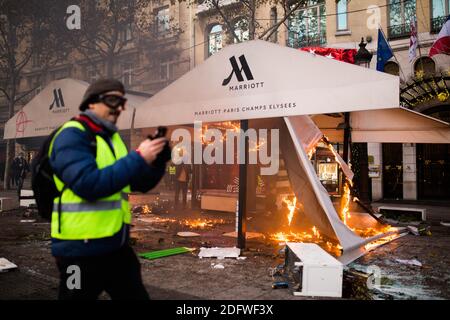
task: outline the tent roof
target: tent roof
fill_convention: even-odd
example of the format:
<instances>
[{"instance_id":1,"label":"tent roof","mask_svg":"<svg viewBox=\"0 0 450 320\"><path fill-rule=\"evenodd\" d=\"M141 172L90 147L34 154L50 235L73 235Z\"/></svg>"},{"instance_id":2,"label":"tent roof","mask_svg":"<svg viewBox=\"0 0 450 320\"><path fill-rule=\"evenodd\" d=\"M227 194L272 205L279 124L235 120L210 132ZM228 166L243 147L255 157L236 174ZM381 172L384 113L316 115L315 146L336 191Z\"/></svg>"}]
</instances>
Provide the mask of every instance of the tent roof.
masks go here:
<instances>
[{"instance_id":1,"label":"tent roof","mask_svg":"<svg viewBox=\"0 0 450 320\"><path fill-rule=\"evenodd\" d=\"M50 82L46 87L8 121L5 126L4 135L4 139L25 138L43 136L47 136L56 128L72 117L79 114L79 105L84 94L89 84L83 81L68 78ZM118 122L119 129L127 129L131 127L133 112L133 108L136 108L150 96L146 94L139 94L135 93L125 95L128 99L127 108L122 114ZM51 107L56 95L60 99L60 92L63 99Z\"/></svg>"},{"instance_id":2,"label":"tent roof","mask_svg":"<svg viewBox=\"0 0 450 320\"><path fill-rule=\"evenodd\" d=\"M195 121L211 122L230 120L281 117L295 115L316 114L399 107L399 78L394 76L290 48L259 40L255 40L228 46L214 55L145 102L142 108L136 112L136 128L193 123ZM233 70L231 59L234 59L236 72L232 74ZM231 76L229 84L224 80ZM242 68L246 61L248 68Z\"/></svg>"},{"instance_id":3,"label":"tent roof","mask_svg":"<svg viewBox=\"0 0 450 320\"><path fill-rule=\"evenodd\" d=\"M393 109L360 111L350 112L350 122L352 142L404 143L448 143L450 140L450 124L435 118L404 108ZM328 137L331 142L343 142L343 131L344 116L314 115L312 119L324 134Z\"/></svg>"}]
</instances>

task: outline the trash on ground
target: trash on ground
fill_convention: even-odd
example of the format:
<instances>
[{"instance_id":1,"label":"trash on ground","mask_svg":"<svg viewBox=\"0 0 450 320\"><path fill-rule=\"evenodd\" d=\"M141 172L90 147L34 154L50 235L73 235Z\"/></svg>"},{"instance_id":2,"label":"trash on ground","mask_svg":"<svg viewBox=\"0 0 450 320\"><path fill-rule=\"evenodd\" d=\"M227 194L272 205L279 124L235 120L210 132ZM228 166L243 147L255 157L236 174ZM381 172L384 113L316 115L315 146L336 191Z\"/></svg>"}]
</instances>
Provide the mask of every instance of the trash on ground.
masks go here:
<instances>
[{"instance_id":1,"label":"trash on ground","mask_svg":"<svg viewBox=\"0 0 450 320\"><path fill-rule=\"evenodd\" d=\"M430 226L423 224L422 224L418 226L418 231L421 236L429 236L433 235L431 233Z\"/></svg>"},{"instance_id":2,"label":"trash on ground","mask_svg":"<svg viewBox=\"0 0 450 320\"><path fill-rule=\"evenodd\" d=\"M199 237L200 235L200 234L193 232L179 232L178 231L177 236L184 237Z\"/></svg>"},{"instance_id":3,"label":"trash on ground","mask_svg":"<svg viewBox=\"0 0 450 320\"><path fill-rule=\"evenodd\" d=\"M289 287L289 283L285 281L277 281L272 283L272 288L274 289L287 288Z\"/></svg>"},{"instance_id":4,"label":"trash on ground","mask_svg":"<svg viewBox=\"0 0 450 320\"><path fill-rule=\"evenodd\" d=\"M186 253L193 251L193 249L184 247L180 247L176 248L167 249L156 251L137 254L140 256L139 257L150 260L157 259L169 256Z\"/></svg>"},{"instance_id":5,"label":"trash on ground","mask_svg":"<svg viewBox=\"0 0 450 320\"><path fill-rule=\"evenodd\" d=\"M450 222L440 222L441 225L446 227L450 227Z\"/></svg>"},{"instance_id":6,"label":"trash on ground","mask_svg":"<svg viewBox=\"0 0 450 320\"><path fill-rule=\"evenodd\" d=\"M212 263L211 266L215 269L223 269L225 268L223 264L216 264Z\"/></svg>"},{"instance_id":7,"label":"trash on ground","mask_svg":"<svg viewBox=\"0 0 450 320\"><path fill-rule=\"evenodd\" d=\"M413 226L409 226L407 227L410 232L415 235L418 236L420 235L418 228Z\"/></svg>"},{"instance_id":8,"label":"trash on ground","mask_svg":"<svg viewBox=\"0 0 450 320\"><path fill-rule=\"evenodd\" d=\"M16 265L5 258L0 258L0 272L5 272L10 270L13 269L17 268L17 265Z\"/></svg>"},{"instance_id":9,"label":"trash on ground","mask_svg":"<svg viewBox=\"0 0 450 320\"><path fill-rule=\"evenodd\" d=\"M229 258L238 258L240 254L240 249L235 247L231 248L218 248L220 247L207 248L202 247L200 250L199 254L199 258L216 258L220 259Z\"/></svg>"},{"instance_id":10,"label":"trash on ground","mask_svg":"<svg viewBox=\"0 0 450 320\"><path fill-rule=\"evenodd\" d=\"M263 237L265 236L261 233L251 232L246 232L246 239L250 239ZM223 236L237 238L237 232L230 232L228 233L224 233Z\"/></svg>"},{"instance_id":11,"label":"trash on ground","mask_svg":"<svg viewBox=\"0 0 450 320\"><path fill-rule=\"evenodd\" d=\"M394 259L398 262L404 264L417 266L421 267L422 265L423 264L419 261L415 259L408 260L396 259Z\"/></svg>"},{"instance_id":12,"label":"trash on ground","mask_svg":"<svg viewBox=\"0 0 450 320\"><path fill-rule=\"evenodd\" d=\"M247 257L241 256L236 258L238 259L236 260L243 260L247 259Z\"/></svg>"},{"instance_id":13,"label":"trash on ground","mask_svg":"<svg viewBox=\"0 0 450 320\"><path fill-rule=\"evenodd\" d=\"M23 219L25 220L20 220L20 223L32 223L36 222L36 220L30 219Z\"/></svg>"}]
</instances>

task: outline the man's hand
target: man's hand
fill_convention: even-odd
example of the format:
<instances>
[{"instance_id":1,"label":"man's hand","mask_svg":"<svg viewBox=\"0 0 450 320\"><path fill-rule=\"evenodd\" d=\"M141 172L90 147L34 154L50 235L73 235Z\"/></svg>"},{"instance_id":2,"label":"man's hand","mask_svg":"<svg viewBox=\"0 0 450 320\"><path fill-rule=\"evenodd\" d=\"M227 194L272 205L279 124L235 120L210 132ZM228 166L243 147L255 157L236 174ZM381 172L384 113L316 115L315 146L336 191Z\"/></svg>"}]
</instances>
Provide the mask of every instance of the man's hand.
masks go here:
<instances>
[{"instance_id":1,"label":"man's hand","mask_svg":"<svg viewBox=\"0 0 450 320\"><path fill-rule=\"evenodd\" d=\"M144 159L149 165L155 160L157 156L163 149L165 144L166 144L167 140L166 138L156 138L158 139L151 140L147 139L142 142L136 150L137 150Z\"/></svg>"}]
</instances>

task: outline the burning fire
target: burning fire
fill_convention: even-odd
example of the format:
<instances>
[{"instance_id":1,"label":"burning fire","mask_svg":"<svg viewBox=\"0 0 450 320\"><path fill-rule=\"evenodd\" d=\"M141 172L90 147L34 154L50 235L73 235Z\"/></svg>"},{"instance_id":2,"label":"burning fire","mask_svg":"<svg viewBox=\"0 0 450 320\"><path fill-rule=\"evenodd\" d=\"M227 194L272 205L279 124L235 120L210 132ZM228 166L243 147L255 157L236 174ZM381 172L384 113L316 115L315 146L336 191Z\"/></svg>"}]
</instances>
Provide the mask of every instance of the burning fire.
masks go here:
<instances>
[{"instance_id":1,"label":"burning fire","mask_svg":"<svg viewBox=\"0 0 450 320\"><path fill-rule=\"evenodd\" d=\"M187 226L190 228L196 228L201 229L213 227L218 224L225 224L226 222L225 220L221 219L203 219L200 218L196 219L191 219L193 220L185 219L180 221L179 223L183 225Z\"/></svg>"},{"instance_id":2,"label":"burning fire","mask_svg":"<svg viewBox=\"0 0 450 320\"><path fill-rule=\"evenodd\" d=\"M148 205L144 205L143 207L142 205L142 214L151 214L152 212L152 211Z\"/></svg>"},{"instance_id":3,"label":"burning fire","mask_svg":"<svg viewBox=\"0 0 450 320\"><path fill-rule=\"evenodd\" d=\"M295 211L297 202L297 198L295 196L294 198L291 202L286 196L283 200L284 204L285 202L289 210L289 212L287 216L288 220L288 224L290 227Z\"/></svg>"},{"instance_id":4,"label":"burning fire","mask_svg":"<svg viewBox=\"0 0 450 320\"><path fill-rule=\"evenodd\" d=\"M350 187L352 186L352 182L351 181L347 179L344 185L344 192L342 198L340 215L341 219L345 225L349 225L347 219L351 219L350 210L351 191Z\"/></svg>"},{"instance_id":5,"label":"burning fire","mask_svg":"<svg viewBox=\"0 0 450 320\"><path fill-rule=\"evenodd\" d=\"M313 235L318 238L320 238L320 234L316 227L314 226L313 225L312 232L313 230Z\"/></svg>"}]
</instances>

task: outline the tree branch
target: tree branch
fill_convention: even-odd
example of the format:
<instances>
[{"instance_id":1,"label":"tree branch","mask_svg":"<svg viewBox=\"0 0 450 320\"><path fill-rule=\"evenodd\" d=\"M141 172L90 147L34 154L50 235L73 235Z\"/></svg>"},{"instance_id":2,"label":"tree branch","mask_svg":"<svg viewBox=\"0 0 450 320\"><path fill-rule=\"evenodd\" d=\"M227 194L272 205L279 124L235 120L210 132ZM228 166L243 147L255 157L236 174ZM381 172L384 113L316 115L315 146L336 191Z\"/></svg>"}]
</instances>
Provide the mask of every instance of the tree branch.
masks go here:
<instances>
[{"instance_id":1,"label":"tree branch","mask_svg":"<svg viewBox=\"0 0 450 320\"><path fill-rule=\"evenodd\" d=\"M210 2L218 12L224 21L224 23L225 23L232 34L233 38L238 42L242 42L241 41L237 36L235 33L234 27L231 24L229 20L225 15L221 8L220 9L219 1L221 0L211 0L211 2Z\"/></svg>"},{"instance_id":2,"label":"tree branch","mask_svg":"<svg viewBox=\"0 0 450 320\"><path fill-rule=\"evenodd\" d=\"M288 11L280 21L270 28L268 29L259 36L259 39L262 39L267 33L267 35L265 39L267 42L270 38L278 29L292 14L294 12L305 2L303 1L298 1L298 3Z\"/></svg>"}]
</instances>

